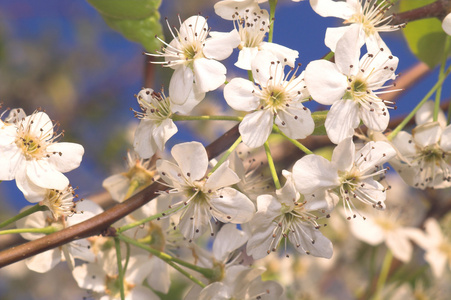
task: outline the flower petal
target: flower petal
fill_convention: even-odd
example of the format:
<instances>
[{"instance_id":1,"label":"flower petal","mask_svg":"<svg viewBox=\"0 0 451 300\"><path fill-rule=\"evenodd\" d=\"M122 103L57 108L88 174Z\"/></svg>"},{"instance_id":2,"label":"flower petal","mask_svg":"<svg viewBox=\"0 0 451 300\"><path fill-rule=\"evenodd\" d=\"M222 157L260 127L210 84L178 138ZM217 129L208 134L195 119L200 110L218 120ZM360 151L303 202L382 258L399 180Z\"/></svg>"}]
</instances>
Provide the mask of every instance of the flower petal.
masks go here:
<instances>
[{"instance_id":1,"label":"flower petal","mask_svg":"<svg viewBox=\"0 0 451 300\"><path fill-rule=\"evenodd\" d=\"M273 120L273 115L271 111L267 110L259 110L245 116L239 126L239 131L242 137L243 141L247 146L251 148L255 148L263 145L267 140L272 130Z\"/></svg>"},{"instance_id":2,"label":"flower petal","mask_svg":"<svg viewBox=\"0 0 451 300\"><path fill-rule=\"evenodd\" d=\"M332 158L332 163L338 170L343 171L349 171L354 164L355 150L355 145L353 142L351 137L343 139L338 145L337 145L333 151Z\"/></svg>"},{"instance_id":3,"label":"flower petal","mask_svg":"<svg viewBox=\"0 0 451 300\"><path fill-rule=\"evenodd\" d=\"M71 171L79 167L84 153L84 149L82 145L74 143L61 142L52 144L47 147L47 152L53 153L53 156L51 153L48 160L49 164L55 168L58 171L63 173Z\"/></svg>"},{"instance_id":4,"label":"flower petal","mask_svg":"<svg viewBox=\"0 0 451 300\"><path fill-rule=\"evenodd\" d=\"M293 139L301 139L305 138L313 132L315 126L310 110L305 107L300 103L291 103L289 107L283 110L278 111L278 113L275 119L275 123L284 134Z\"/></svg>"},{"instance_id":5,"label":"flower petal","mask_svg":"<svg viewBox=\"0 0 451 300\"><path fill-rule=\"evenodd\" d=\"M241 41L240 36L237 30L234 29L230 32L216 32L210 31L211 38L207 39L204 44L203 52L206 57L212 59L219 60L223 60L230 56L235 48L239 45Z\"/></svg>"},{"instance_id":6,"label":"flower petal","mask_svg":"<svg viewBox=\"0 0 451 300\"><path fill-rule=\"evenodd\" d=\"M229 106L236 110L241 111L251 111L257 109L260 102L259 98L255 96L254 92L257 88L251 81L241 78L234 78L225 86L224 91L224 97Z\"/></svg>"},{"instance_id":7,"label":"flower petal","mask_svg":"<svg viewBox=\"0 0 451 300\"><path fill-rule=\"evenodd\" d=\"M194 81L194 75L192 70L188 67L183 65L177 68L176 68L172 75L169 85L169 93L171 100L176 104L180 105L184 104L192 93Z\"/></svg>"},{"instance_id":8,"label":"flower petal","mask_svg":"<svg viewBox=\"0 0 451 300\"><path fill-rule=\"evenodd\" d=\"M326 118L325 125L326 131L329 138L333 143L337 144L346 138L353 136L354 132L354 128L358 127L360 123L359 114L359 105L353 100L342 100L334 103L330 109L328 113Z\"/></svg>"},{"instance_id":9,"label":"flower petal","mask_svg":"<svg viewBox=\"0 0 451 300\"><path fill-rule=\"evenodd\" d=\"M184 176L190 178L194 181L195 180L199 180L204 177L208 167L208 158L207 153L204 147L201 143L197 142L188 142L175 145L172 149L171 153L181 170Z\"/></svg>"},{"instance_id":10,"label":"flower petal","mask_svg":"<svg viewBox=\"0 0 451 300\"><path fill-rule=\"evenodd\" d=\"M241 180L238 176L229 166L229 161L227 161L222 164L210 175L205 183L204 188L206 190L210 190L214 191L223 187L230 186L237 183Z\"/></svg>"},{"instance_id":11,"label":"flower petal","mask_svg":"<svg viewBox=\"0 0 451 300\"><path fill-rule=\"evenodd\" d=\"M304 157L297 161L293 167L293 177L296 188L302 194L312 194L317 190L333 188L339 185L339 183L337 171L330 161L320 156L311 154Z\"/></svg>"},{"instance_id":12,"label":"flower petal","mask_svg":"<svg viewBox=\"0 0 451 300\"><path fill-rule=\"evenodd\" d=\"M346 91L347 85L347 77L343 75L334 63L324 60L316 60L308 64L305 71L305 75L304 79L308 90L315 101L325 105L330 105L342 98Z\"/></svg>"},{"instance_id":13,"label":"flower petal","mask_svg":"<svg viewBox=\"0 0 451 300\"><path fill-rule=\"evenodd\" d=\"M255 212L255 206L247 196L236 190L232 188L226 187L219 192L219 197L211 198L211 206L213 207L212 214L220 221L226 223L230 222L236 224L241 223L245 223L251 220Z\"/></svg>"},{"instance_id":14,"label":"flower petal","mask_svg":"<svg viewBox=\"0 0 451 300\"><path fill-rule=\"evenodd\" d=\"M199 58L194 60L193 65L195 80L195 85L199 92L206 92L211 91L216 89L223 84L226 80L226 67L221 63L217 61L212 59L203 58Z\"/></svg>"}]
</instances>

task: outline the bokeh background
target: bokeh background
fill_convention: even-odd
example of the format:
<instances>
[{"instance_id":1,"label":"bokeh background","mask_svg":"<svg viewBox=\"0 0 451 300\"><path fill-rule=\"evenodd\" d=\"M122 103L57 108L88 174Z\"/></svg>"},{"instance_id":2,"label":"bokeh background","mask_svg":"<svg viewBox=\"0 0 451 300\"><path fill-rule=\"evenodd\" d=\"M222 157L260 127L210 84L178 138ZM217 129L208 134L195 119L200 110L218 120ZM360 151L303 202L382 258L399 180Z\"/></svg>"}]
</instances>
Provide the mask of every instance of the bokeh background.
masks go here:
<instances>
[{"instance_id":1,"label":"bokeh background","mask_svg":"<svg viewBox=\"0 0 451 300\"><path fill-rule=\"evenodd\" d=\"M86 151L80 168L67 174L73 185L79 187L78 194L85 198L102 192L102 180L124 165L123 158L133 139L133 133L138 123L129 108L139 109L134 96L144 85L144 74L146 67L146 57L142 55L143 49L140 45L127 40L107 26L98 12L85 1L69 1L49 0L43 1L18 0L0 2L0 100L3 104L2 111L8 107L23 107L28 114L40 107L61 124L60 129L65 131L64 141L72 141L82 144ZM322 58L328 51L323 42L326 27L339 25L339 19L321 18L312 11L308 2L280 1L276 14L274 41L299 51L299 62L306 66L309 61ZM23 266L18 267L0 275L0 299L81 299L87 293L78 289L69 273L55 270L47 274L38 276L29 272L23 278ZM167 17L172 26L178 26L177 13L183 19L200 12L208 18L212 30L224 31L233 29L233 24L217 17L212 9L214 1L175 1L163 0L161 11L162 20ZM16 213L28 203L17 189L14 182L0 182L0 214L2 218ZM397 103L398 109L392 113L393 117L410 111L436 81L437 73L435 69L422 82L404 94ZM167 149L178 142L194 139L207 143L232 126L232 123L220 124L199 135L193 126L186 123L179 127L179 133L168 142ZM418 61L410 52L400 31L382 35L395 56L401 57L398 72L402 73ZM199 115L209 112L228 113L221 92L212 95L198 110ZM157 65L155 69L153 86L145 86L159 90L162 84L168 86L170 73ZM246 76L247 74L232 67L237 57L236 51L227 61L229 78L238 75ZM443 94L448 98L451 90L446 87ZM164 23L166 39L171 40Z\"/></svg>"}]
</instances>

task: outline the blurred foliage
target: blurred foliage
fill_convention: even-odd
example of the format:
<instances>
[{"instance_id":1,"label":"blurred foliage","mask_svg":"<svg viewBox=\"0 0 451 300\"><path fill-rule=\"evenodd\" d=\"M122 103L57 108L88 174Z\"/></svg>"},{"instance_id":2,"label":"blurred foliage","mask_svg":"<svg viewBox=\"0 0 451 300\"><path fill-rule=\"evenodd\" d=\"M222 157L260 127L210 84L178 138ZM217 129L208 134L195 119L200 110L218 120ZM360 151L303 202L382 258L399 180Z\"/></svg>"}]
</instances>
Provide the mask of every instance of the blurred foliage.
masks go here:
<instances>
[{"instance_id":1,"label":"blurred foliage","mask_svg":"<svg viewBox=\"0 0 451 300\"><path fill-rule=\"evenodd\" d=\"M435 18L429 18L410 22L403 30L403 32L410 49L416 56L420 60L427 64L431 69L441 62L443 56L443 52L446 35L441 26L441 21ZM400 12L407 11L435 2L435 0L401 0L399 4Z\"/></svg>"}]
</instances>

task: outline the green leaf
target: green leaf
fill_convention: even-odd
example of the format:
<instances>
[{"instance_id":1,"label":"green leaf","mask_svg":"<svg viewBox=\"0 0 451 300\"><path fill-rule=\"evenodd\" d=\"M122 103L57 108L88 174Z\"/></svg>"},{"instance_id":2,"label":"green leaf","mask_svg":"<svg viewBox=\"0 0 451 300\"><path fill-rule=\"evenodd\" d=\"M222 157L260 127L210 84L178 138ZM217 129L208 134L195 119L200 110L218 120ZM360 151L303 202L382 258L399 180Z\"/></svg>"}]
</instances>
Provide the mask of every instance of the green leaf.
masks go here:
<instances>
[{"instance_id":1,"label":"green leaf","mask_svg":"<svg viewBox=\"0 0 451 300\"><path fill-rule=\"evenodd\" d=\"M126 38L132 41L140 43L147 51L152 52L160 48L161 44L155 37L156 35L163 39L162 28L160 21L160 16L158 9L162 0L88 0L88 2L96 8L110 27L119 32Z\"/></svg>"},{"instance_id":2,"label":"green leaf","mask_svg":"<svg viewBox=\"0 0 451 300\"><path fill-rule=\"evenodd\" d=\"M152 52L160 48L161 44L155 37L155 35L162 37L162 27L159 21L160 17L159 13L156 11L153 15L147 18L139 20L126 20L128 19L121 20L104 16L105 22L112 28L123 34L124 37L132 41L142 44L147 51Z\"/></svg>"},{"instance_id":3,"label":"green leaf","mask_svg":"<svg viewBox=\"0 0 451 300\"><path fill-rule=\"evenodd\" d=\"M415 54L417 58L427 64L431 69L441 62L446 35L441 26L441 21L435 18L430 18L409 22L403 30L404 35L411 51ZM400 0L400 12L407 11L423 6L436 1L434 0Z\"/></svg>"},{"instance_id":4,"label":"green leaf","mask_svg":"<svg viewBox=\"0 0 451 300\"><path fill-rule=\"evenodd\" d=\"M125 19L143 19L152 16L159 7L161 3L161 0L87 0L90 4L96 8L102 15L110 18Z\"/></svg>"}]
</instances>

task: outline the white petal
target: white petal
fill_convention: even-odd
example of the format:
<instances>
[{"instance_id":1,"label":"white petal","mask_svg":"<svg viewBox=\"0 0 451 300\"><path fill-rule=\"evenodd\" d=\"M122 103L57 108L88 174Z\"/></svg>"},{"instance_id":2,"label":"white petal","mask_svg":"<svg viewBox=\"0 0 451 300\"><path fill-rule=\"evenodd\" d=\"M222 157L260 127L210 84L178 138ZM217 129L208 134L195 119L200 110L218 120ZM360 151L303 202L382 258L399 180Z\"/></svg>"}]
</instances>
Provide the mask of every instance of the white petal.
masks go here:
<instances>
[{"instance_id":1,"label":"white petal","mask_svg":"<svg viewBox=\"0 0 451 300\"><path fill-rule=\"evenodd\" d=\"M121 174L115 174L103 180L102 186L109 192L114 201L122 202L124 199L130 185L130 180L125 176Z\"/></svg>"},{"instance_id":2,"label":"white petal","mask_svg":"<svg viewBox=\"0 0 451 300\"><path fill-rule=\"evenodd\" d=\"M36 161L27 161L26 174L29 180L36 185L40 187L52 189L62 190L68 186L69 182L68 178L58 171L46 161L42 160Z\"/></svg>"},{"instance_id":3,"label":"white petal","mask_svg":"<svg viewBox=\"0 0 451 300\"><path fill-rule=\"evenodd\" d=\"M360 122L359 115L359 105L353 100L341 100L334 103L330 109L328 113L326 118L325 125L326 131L329 138L333 143L337 144L347 137L352 137L354 133L354 128L358 127Z\"/></svg>"},{"instance_id":4,"label":"white petal","mask_svg":"<svg viewBox=\"0 0 451 300\"><path fill-rule=\"evenodd\" d=\"M296 162L293 168L293 178L297 189L303 194L311 194L320 189L326 189L333 188L339 185L337 170L333 166L331 162L320 156L314 154L305 156Z\"/></svg>"},{"instance_id":5,"label":"white petal","mask_svg":"<svg viewBox=\"0 0 451 300\"><path fill-rule=\"evenodd\" d=\"M203 52L206 57L217 60L224 60L232 54L234 48L238 46L241 42L239 32L234 28L230 33L220 32L210 32L211 38L207 39L204 44Z\"/></svg>"},{"instance_id":6,"label":"white petal","mask_svg":"<svg viewBox=\"0 0 451 300\"><path fill-rule=\"evenodd\" d=\"M273 233L275 228L276 228L277 224L266 223L268 224L263 224L257 228L252 233L252 235L247 244L246 249L247 254L251 256L256 260L260 259L268 255L268 251L272 251L271 245L273 240L276 240L275 244L277 247L279 239L277 237L273 237Z\"/></svg>"},{"instance_id":7,"label":"white petal","mask_svg":"<svg viewBox=\"0 0 451 300\"><path fill-rule=\"evenodd\" d=\"M219 221L226 223L245 223L251 220L255 212L255 207L249 198L240 192L232 188L226 187L219 192L220 196L211 199L211 204L213 208L212 213Z\"/></svg>"},{"instance_id":8,"label":"white petal","mask_svg":"<svg viewBox=\"0 0 451 300\"><path fill-rule=\"evenodd\" d=\"M258 52L258 47L248 48L250 47L244 47L240 50L237 61L235 64L236 67L246 70L251 70L251 63L253 59L254 59Z\"/></svg>"},{"instance_id":9,"label":"white petal","mask_svg":"<svg viewBox=\"0 0 451 300\"><path fill-rule=\"evenodd\" d=\"M157 126L153 126L152 139L153 137L155 143L159 150L164 150L165 145L168 140L175 134L176 134L178 130L175 124L170 118L166 119Z\"/></svg>"},{"instance_id":10,"label":"white petal","mask_svg":"<svg viewBox=\"0 0 451 300\"><path fill-rule=\"evenodd\" d=\"M47 114L43 112L38 112L32 114L28 116L21 122L21 126L25 127L29 127L29 133L36 137L41 137L42 134L46 136L45 140L48 140L53 137L53 124L51 120Z\"/></svg>"},{"instance_id":11,"label":"white petal","mask_svg":"<svg viewBox=\"0 0 451 300\"><path fill-rule=\"evenodd\" d=\"M339 27L328 27L326 30L324 42L327 47L333 52L335 52L337 43L349 28L349 26L343 26Z\"/></svg>"},{"instance_id":12,"label":"white petal","mask_svg":"<svg viewBox=\"0 0 451 300\"><path fill-rule=\"evenodd\" d=\"M58 171L63 173L71 171L79 167L84 153L84 148L79 144L73 143L64 142L60 143L55 143L47 147L47 151L54 154L50 154L49 163L51 165Z\"/></svg>"},{"instance_id":13,"label":"white petal","mask_svg":"<svg viewBox=\"0 0 451 300\"><path fill-rule=\"evenodd\" d=\"M255 82L259 84L263 87L266 87L269 80L271 79L275 82L281 82L284 76L284 66L283 61L279 61L278 58L269 51L259 51L251 63L252 72Z\"/></svg>"},{"instance_id":14,"label":"white petal","mask_svg":"<svg viewBox=\"0 0 451 300\"><path fill-rule=\"evenodd\" d=\"M347 86L347 77L341 73L335 64L325 60L317 60L309 63L306 68L304 79L308 90L315 101L325 105L330 105L339 100L345 94Z\"/></svg>"},{"instance_id":15,"label":"white petal","mask_svg":"<svg viewBox=\"0 0 451 300\"><path fill-rule=\"evenodd\" d=\"M258 88L250 81L242 78L234 78L225 86L224 91L224 97L229 106L236 110L241 111L250 111L255 110L258 106L261 100L252 92Z\"/></svg>"},{"instance_id":16,"label":"white petal","mask_svg":"<svg viewBox=\"0 0 451 300\"><path fill-rule=\"evenodd\" d=\"M180 33L179 39L182 41L186 41L185 40L189 41L202 40L198 37L205 36L206 31L207 33L208 31L208 26L207 21L204 17L199 15L195 15L190 17L184 21L181 25L179 33Z\"/></svg>"},{"instance_id":17,"label":"white petal","mask_svg":"<svg viewBox=\"0 0 451 300\"><path fill-rule=\"evenodd\" d=\"M413 250L413 247L406 235L403 234L402 230L396 230L387 235L386 243L388 248L393 252L393 256L405 263L407 263L411 258Z\"/></svg>"},{"instance_id":18,"label":"white petal","mask_svg":"<svg viewBox=\"0 0 451 300\"><path fill-rule=\"evenodd\" d=\"M451 152L451 125L448 125L443 131L441 137L440 144L440 148L443 150L447 152Z\"/></svg>"},{"instance_id":19,"label":"white petal","mask_svg":"<svg viewBox=\"0 0 451 300\"><path fill-rule=\"evenodd\" d=\"M296 250L301 253L308 253L311 255L318 257L331 258L333 254L333 247L331 241L324 237L320 231L309 224L308 225L301 221L297 221L299 222L294 222L288 234L288 237L290 241L295 247Z\"/></svg>"},{"instance_id":20,"label":"white petal","mask_svg":"<svg viewBox=\"0 0 451 300\"><path fill-rule=\"evenodd\" d=\"M412 135L415 142L419 147L423 148L429 146L434 145L439 142L442 134L443 129L437 121L432 123L428 123L415 127L412 131Z\"/></svg>"},{"instance_id":21,"label":"white petal","mask_svg":"<svg viewBox=\"0 0 451 300\"><path fill-rule=\"evenodd\" d=\"M353 8L346 2L339 2L331 0L310 0L310 4L313 10L318 14L323 17L331 17L329 16L340 18L345 20L350 18L355 12Z\"/></svg>"},{"instance_id":22,"label":"white petal","mask_svg":"<svg viewBox=\"0 0 451 300\"><path fill-rule=\"evenodd\" d=\"M167 294L169 290L171 282L170 280L169 265L165 262L158 258L154 257L153 259L152 270L147 279L147 281L151 287L157 291Z\"/></svg>"},{"instance_id":23,"label":"white petal","mask_svg":"<svg viewBox=\"0 0 451 300\"><path fill-rule=\"evenodd\" d=\"M193 63L195 80L195 85L199 92L206 92L211 91L216 89L223 84L226 80L226 69L224 65L219 62L215 60L203 58L198 58L200 59L195 59Z\"/></svg>"},{"instance_id":24,"label":"white petal","mask_svg":"<svg viewBox=\"0 0 451 300\"><path fill-rule=\"evenodd\" d=\"M310 110L306 108L300 103L292 103L289 108L279 111L274 121L281 131L289 137L295 139L301 139L305 138L313 132L315 125L313 119L312 119Z\"/></svg>"},{"instance_id":25,"label":"white petal","mask_svg":"<svg viewBox=\"0 0 451 300\"><path fill-rule=\"evenodd\" d=\"M374 222L374 218L370 216L365 219L361 218L362 217L355 218L349 221L350 227L352 233L356 238L369 244L374 246L379 244L383 242L385 238L384 230Z\"/></svg>"},{"instance_id":26,"label":"white petal","mask_svg":"<svg viewBox=\"0 0 451 300\"><path fill-rule=\"evenodd\" d=\"M338 145L337 145L333 151L332 158L332 162L337 169L341 171L349 171L352 167L354 163L355 149L355 145L353 142L351 137L343 139Z\"/></svg>"},{"instance_id":27,"label":"white petal","mask_svg":"<svg viewBox=\"0 0 451 300\"><path fill-rule=\"evenodd\" d=\"M271 111L267 110L259 110L245 116L239 126L239 131L242 137L243 141L247 146L251 148L255 148L261 146L265 143L269 136L272 130L273 120L273 115Z\"/></svg>"},{"instance_id":28,"label":"white petal","mask_svg":"<svg viewBox=\"0 0 451 300\"><path fill-rule=\"evenodd\" d=\"M11 144L7 146L2 146L0 149L0 165L2 166L0 169L0 180L12 180L16 178L18 172L26 163L25 158L15 144Z\"/></svg>"},{"instance_id":29,"label":"white petal","mask_svg":"<svg viewBox=\"0 0 451 300\"><path fill-rule=\"evenodd\" d=\"M188 142L175 145L172 149L171 153L181 170L183 174L183 176L191 178L193 180L199 180L204 177L208 167L208 158L207 153L204 147L201 143L197 142Z\"/></svg>"},{"instance_id":30,"label":"white petal","mask_svg":"<svg viewBox=\"0 0 451 300\"><path fill-rule=\"evenodd\" d=\"M444 269L446 265L447 257L441 252L435 249L427 252L426 251L425 258L426 260L430 265L432 269L434 276L437 278L441 277L443 273Z\"/></svg>"},{"instance_id":31,"label":"white petal","mask_svg":"<svg viewBox=\"0 0 451 300\"><path fill-rule=\"evenodd\" d=\"M451 13L450 13L446 15L447 16L443 19L442 26L443 30L449 35L451 35Z\"/></svg>"},{"instance_id":32,"label":"white petal","mask_svg":"<svg viewBox=\"0 0 451 300\"><path fill-rule=\"evenodd\" d=\"M172 75L169 86L169 93L171 100L176 104L181 105L185 103L190 95L192 94L194 77L193 71L189 68L183 65L177 68Z\"/></svg>"},{"instance_id":33,"label":"white petal","mask_svg":"<svg viewBox=\"0 0 451 300\"><path fill-rule=\"evenodd\" d=\"M85 289L91 290L95 292L104 292L105 286L106 275L103 271L101 267L96 264L83 264L83 265L75 267L72 273L79 287Z\"/></svg>"},{"instance_id":34,"label":"white petal","mask_svg":"<svg viewBox=\"0 0 451 300\"><path fill-rule=\"evenodd\" d=\"M206 190L210 190L214 191L220 188L230 186L237 183L241 180L238 176L229 166L229 161L226 161L214 172L210 175L205 184L204 189Z\"/></svg>"},{"instance_id":35,"label":"white petal","mask_svg":"<svg viewBox=\"0 0 451 300\"><path fill-rule=\"evenodd\" d=\"M162 179L167 183L174 186L186 186L186 176L182 176L181 173L181 169L175 164L166 160L160 159L156 161L156 167ZM196 179L192 179L191 182L195 180Z\"/></svg>"},{"instance_id":36,"label":"white petal","mask_svg":"<svg viewBox=\"0 0 451 300\"><path fill-rule=\"evenodd\" d=\"M370 63L365 68L365 74L371 74L366 81L371 85L371 89L375 90L383 87L384 83L389 80L394 78L394 74L396 69L398 65L399 59L386 51L378 51L372 58L368 58L368 54L364 55L360 61L360 66L362 66L366 60L370 59Z\"/></svg>"},{"instance_id":37,"label":"white petal","mask_svg":"<svg viewBox=\"0 0 451 300\"><path fill-rule=\"evenodd\" d=\"M58 249L52 249L33 256L25 261L26 264L29 269L36 272L40 273L44 273L50 270L58 264L61 260L61 250L57 248Z\"/></svg>"},{"instance_id":38,"label":"white petal","mask_svg":"<svg viewBox=\"0 0 451 300\"><path fill-rule=\"evenodd\" d=\"M352 24L340 39L337 43L335 54L335 62L339 71L347 76L357 74L358 68L360 53L361 41L360 37L361 31L361 26L358 24Z\"/></svg>"},{"instance_id":39,"label":"white petal","mask_svg":"<svg viewBox=\"0 0 451 300\"><path fill-rule=\"evenodd\" d=\"M404 131L400 131L395 137L392 141L393 144L398 151L404 156L411 156L415 154L416 153L415 144L413 141L413 139L412 135Z\"/></svg>"},{"instance_id":40,"label":"white petal","mask_svg":"<svg viewBox=\"0 0 451 300\"><path fill-rule=\"evenodd\" d=\"M355 161L360 171L364 174L375 169L375 167L382 167L383 164L396 155L396 151L394 149L390 144L386 142L380 141L375 142L371 141L358 151L355 156Z\"/></svg>"},{"instance_id":41,"label":"white petal","mask_svg":"<svg viewBox=\"0 0 451 300\"><path fill-rule=\"evenodd\" d=\"M237 229L235 224L225 224L218 233L215 240L213 244L213 252L216 260L220 262L225 262L231 252L237 249L243 245L249 238L245 232Z\"/></svg>"},{"instance_id":42,"label":"white petal","mask_svg":"<svg viewBox=\"0 0 451 300\"><path fill-rule=\"evenodd\" d=\"M238 1L221 1L217 2L214 6L215 13L222 18L226 20L235 20L236 18L235 13L244 11L246 9L252 10L259 9L259 7L256 1L252 0L240 0Z\"/></svg>"},{"instance_id":43,"label":"white petal","mask_svg":"<svg viewBox=\"0 0 451 300\"><path fill-rule=\"evenodd\" d=\"M359 110L360 114L359 113L360 118L367 127L375 131L381 132L385 130L388 126L389 120L390 118L388 110L386 106L383 102L373 102L369 105L373 110L368 109L362 106L361 105Z\"/></svg>"},{"instance_id":44,"label":"white petal","mask_svg":"<svg viewBox=\"0 0 451 300\"><path fill-rule=\"evenodd\" d=\"M158 148L153 138L152 133L156 124L153 121L144 119L140 121L140 122L135 132L134 141L134 150L138 153L140 157L144 158L144 159L152 157L154 155Z\"/></svg>"},{"instance_id":45,"label":"white petal","mask_svg":"<svg viewBox=\"0 0 451 300\"><path fill-rule=\"evenodd\" d=\"M270 51L272 54L276 56L278 60L292 67L296 66L295 65L295 61L299 56L299 52L291 49L282 45L281 45L274 43L263 42L260 47L262 51L263 50Z\"/></svg>"},{"instance_id":46,"label":"white petal","mask_svg":"<svg viewBox=\"0 0 451 300\"><path fill-rule=\"evenodd\" d=\"M434 107L435 105L434 101L430 100L423 104L420 108L415 115L415 122L417 125L421 125L429 122L433 122ZM440 109L438 114L438 118L437 120L440 124L442 127L446 127L446 118L442 110Z\"/></svg>"}]
</instances>

